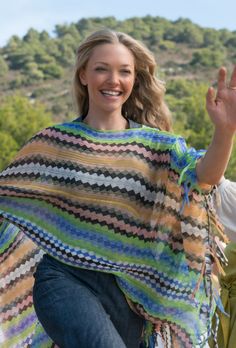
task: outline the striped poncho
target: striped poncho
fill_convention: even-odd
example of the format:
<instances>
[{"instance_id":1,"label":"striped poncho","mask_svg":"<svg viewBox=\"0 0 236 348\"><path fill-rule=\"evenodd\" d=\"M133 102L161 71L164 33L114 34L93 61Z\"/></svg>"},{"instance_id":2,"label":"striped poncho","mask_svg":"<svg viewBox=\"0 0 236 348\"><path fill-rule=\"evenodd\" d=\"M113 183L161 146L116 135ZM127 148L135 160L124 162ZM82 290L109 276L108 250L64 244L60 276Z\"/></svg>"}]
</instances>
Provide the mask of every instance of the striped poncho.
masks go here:
<instances>
[{"instance_id":1,"label":"striped poncho","mask_svg":"<svg viewBox=\"0 0 236 348\"><path fill-rule=\"evenodd\" d=\"M214 231L210 230L209 210L206 203L206 195L202 194L197 186L195 169L196 161L205 152L187 148L183 138L148 127L138 127L120 131L99 131L91 128L79 120L50 127L36 134L20 151L12 164L0 174L0 216L2 220L0 231L0 343L1 347L51 347L52 343L43 331L37 320L32 303L32 275L37 264L44 252L67 264L88 269L112 273L116 276L118 284L132 306L150 323L166 337L168 331L167 347L196 347L209 333L209 319L214 308L210 288L209 254L214 248Z\"/></svg>"}]
</instances>

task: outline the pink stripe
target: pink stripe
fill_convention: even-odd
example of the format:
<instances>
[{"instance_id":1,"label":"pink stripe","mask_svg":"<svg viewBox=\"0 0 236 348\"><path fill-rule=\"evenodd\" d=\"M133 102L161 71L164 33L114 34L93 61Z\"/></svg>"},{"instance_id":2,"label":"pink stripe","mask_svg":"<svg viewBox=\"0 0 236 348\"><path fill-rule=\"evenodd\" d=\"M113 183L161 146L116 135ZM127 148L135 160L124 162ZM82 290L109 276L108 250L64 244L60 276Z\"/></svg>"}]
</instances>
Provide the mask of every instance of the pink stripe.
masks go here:
<instances>
[{"instance_id":1,"label":"pink stripe","mask_svg":"<svg viewBox=\"0 0 236 348\"><path fill-rule=\"evenodd\" d=\"M65 203L61 201L55 197L48 197L44 195L40 195L41 198L43 198L53 204L53 203L65 209L74 213L74 214L78 214L82 217L88 218L88 219L96 221L96 220L100 222L113 223L115 228L119 228L123 230L131 232L134 235L143 236L146 238L157 238L157 237L164 241L168 239L168 235L166 234L162 235L161 233L154 231L148 231L145 229L136 227L119 220L117 218L113 217L104 216L103 214L92 212L92 213L88 210L84 210L80 208L76 208ZM29 197L34 197L38 195L36 195L28 194L24 194L24 198ZM22 196L22 194L20 194L9 192L9 195L12 194L16 197L17 196Z\"/></svg>"},{"instance_id":2,"label":"pink stripe","mask_svg":"<svg viewBox=\"0 0 236 348\"><path fill-rule=\"evenodd\" d=\"M137 145L136 144L134 145L130 144L117 146L117 145L112 146L108 144L107 145L90 143L86 140L82 140L71 135L65 135L61 133L56 131L57 130L46 129L42 134L58 138L62 141L67 141L74 144L79 144L80 146L84 146L90 149L92 149L96 151L101 150L101 151L118 152L120 151L127 152L128 149L132 152L137 152L138 154L142 154L145 158L149 158L152 161L165 162L169 162L170 160L170 155L168 154L163 154L163 153L160 155L156 153L153 153L145 148L141 148ZM100 155L98 154L97 158Z\"/></svg>"},{"instance_id":3,"label":"pink stripe","mask_svg":"<svg viewBox=\"0 0 236 348\"><path fill-rule=\"evenodd\" d=\"M26 299L25 298L22 302L18 302L16 305L14 301L14 307L13 307L5 312L6 313L1 313L0 322L2 322L9 319L8 318L8 317L12 317L18 315L21 310L32 305L33 303L32 295L28 295Z\"/></svg>"}]
</instances>

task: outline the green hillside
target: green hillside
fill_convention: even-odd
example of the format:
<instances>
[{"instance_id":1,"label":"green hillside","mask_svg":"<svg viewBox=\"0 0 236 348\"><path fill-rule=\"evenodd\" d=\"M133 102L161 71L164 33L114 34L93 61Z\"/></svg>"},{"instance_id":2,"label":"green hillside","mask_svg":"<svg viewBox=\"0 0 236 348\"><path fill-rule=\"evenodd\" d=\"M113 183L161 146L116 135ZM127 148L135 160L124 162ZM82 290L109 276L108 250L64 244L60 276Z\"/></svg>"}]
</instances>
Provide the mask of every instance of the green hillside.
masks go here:
<instances>
[{"instance_id":1,"label":"green hillside","mask_svg":"<svg viewBox=\"0 0 236 348\"><path fill-rule=\"evenodd\" d=\"M48 124L75 118L75 114L71 94L71 83L75 53L80 41L90 33L98 28L107 27L116 30L125 32L142 41L154 52L158 66L157 75L166 82L167 92L166 98L173 115L175 131L185 136L189 144L198 148L204 148L208 145L212 128L205 110L205 94L208 86L215 82L218 68L223 64L231 71L236 59L236 31L232 32L225 29L218 30L210 28L203 28L186 19L181 18L176 21L170 21L160 17L145 16L141 18L137 17L119 21L113 17L101 18L85 18L68 25L56 25L54 35L50 36L46 31L39 32L31 28L22 39L15 35L10 38L6 46L0 48L0 139L1 143L0 168L5 167L17 150L34 132ZM236 180L236 150L234 149L227 176Z\"/></svg>"}]
</instances>

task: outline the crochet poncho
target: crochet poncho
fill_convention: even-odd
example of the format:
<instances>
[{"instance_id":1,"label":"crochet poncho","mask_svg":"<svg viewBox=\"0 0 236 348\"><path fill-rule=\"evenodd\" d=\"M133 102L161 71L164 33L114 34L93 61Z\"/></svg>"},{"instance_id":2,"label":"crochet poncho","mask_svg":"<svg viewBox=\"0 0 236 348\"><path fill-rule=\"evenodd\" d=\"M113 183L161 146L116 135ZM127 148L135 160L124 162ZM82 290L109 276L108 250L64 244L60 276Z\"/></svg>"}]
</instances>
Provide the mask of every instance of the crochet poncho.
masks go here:
<instances>
[{"instance_id":1,"label":"crochet poncho","mask_svg":"<svg viewBox=\"0 0 236 348\"><path fill-rule=\"evenodd\" d=\"M78 120L47 128L34 136L20 151L12 164L0 174L0 216L2 223L0 230L0 307L0 347L51 347L52 343L43 331L37 320L32 303L33 272L44 252L69 265L114 274L130 305L160 332L166 341L166 347L194 347L203 343L210 330L209 323L214 308L212 297L210 274L211 262L210 254L215 250L214 235L218 231L210 228L212 224L205 194L201 193L196 181L195 164L204 152L187 148L183 138L148 127L140 127L119 131L99 131L93 129Z\"/></svg>"}]
</instances>

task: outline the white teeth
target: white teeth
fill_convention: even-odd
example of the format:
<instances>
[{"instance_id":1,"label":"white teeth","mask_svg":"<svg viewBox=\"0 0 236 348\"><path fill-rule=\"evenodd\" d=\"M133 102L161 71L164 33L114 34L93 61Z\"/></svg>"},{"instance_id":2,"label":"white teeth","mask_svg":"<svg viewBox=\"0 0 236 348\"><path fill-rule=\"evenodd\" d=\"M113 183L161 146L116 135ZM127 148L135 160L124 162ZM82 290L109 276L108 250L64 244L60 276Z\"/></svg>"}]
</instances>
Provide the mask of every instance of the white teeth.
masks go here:
<instances>
[{"instance_id":1,"label":"white teeth","mask_svg":"<svg viewBox=\"0 0 236 348\"><path fill-rule=\"evenodd\" d=\"M113 91L105 90L101 92L103 93L103 94L111 96L117 96L121 94L121 92L117 91Z\"/></svg>"}]
</instances>

